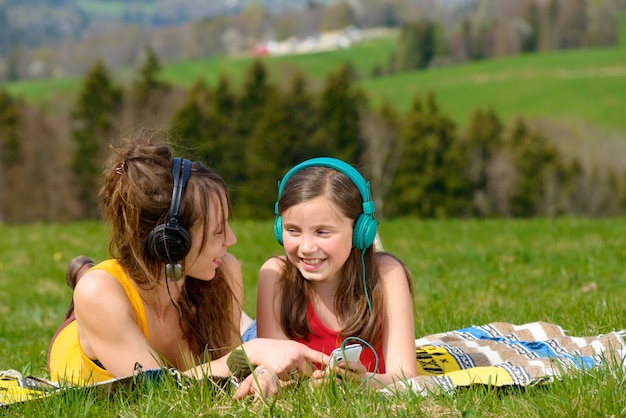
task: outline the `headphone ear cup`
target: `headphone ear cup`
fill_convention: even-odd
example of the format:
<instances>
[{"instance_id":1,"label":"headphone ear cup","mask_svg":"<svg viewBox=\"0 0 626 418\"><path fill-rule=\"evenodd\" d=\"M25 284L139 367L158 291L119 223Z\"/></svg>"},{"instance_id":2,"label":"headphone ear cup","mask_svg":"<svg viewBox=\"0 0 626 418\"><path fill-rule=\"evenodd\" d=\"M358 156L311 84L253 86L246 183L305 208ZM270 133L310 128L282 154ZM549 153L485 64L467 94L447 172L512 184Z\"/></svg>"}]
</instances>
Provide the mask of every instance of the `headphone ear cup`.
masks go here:
<instances>
[{"instance_id":1,"label":"headphone ear cup","mask_svg":"<svg viewBox=\"0 0 626 418\"><path fill-rule=\"evenodd\" d=\"M185 258L189 251L191 246L191 238L187 230L181 227L173 228L164 223L154 228L148 236L146 244L148 251L152 257L166 264L174 263Z\"/></svg>"},{"instance_id":2,"label":"headphone ear cup","mask_svg":"<svg viewBox=\"0 0 626 418\"><path fill-rule=\"evenodd\" d=\"M281 246L283 245L283 241L282 237L283 231L282 220L281 216L276 216L274 224L274 234L276 239Z\"/></svg>"},{"instance_id":3,"label":"headphone ear cup","mask_svg":"<svg viewBox=\"0 0 626 418\"><path fill-rule=\"evenodd\" d=\"M353 231L353 247L363 251L373 244L377 231L377 220L371 215L362 214L356 220Z\"/></svg>"}]
</instances>

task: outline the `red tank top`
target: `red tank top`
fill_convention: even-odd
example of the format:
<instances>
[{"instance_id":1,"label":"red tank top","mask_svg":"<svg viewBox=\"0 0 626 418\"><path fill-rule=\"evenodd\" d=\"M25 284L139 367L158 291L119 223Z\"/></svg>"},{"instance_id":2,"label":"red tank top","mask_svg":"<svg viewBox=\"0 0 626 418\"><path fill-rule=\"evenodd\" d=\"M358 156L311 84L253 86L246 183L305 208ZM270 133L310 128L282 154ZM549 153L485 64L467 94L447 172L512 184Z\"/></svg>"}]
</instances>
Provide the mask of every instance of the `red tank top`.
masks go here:
<instances>
[{"instance_id":1,"label":"red tank top","mask_svg":"<svg viewBox=\"0 0 626 418\"><path fill-rule=\"evenodd\" d=\"M344 339L336 332L323 323L317 314L310 300L307 307L307 319L312 333L306 338L295 339L311 348L329 355L332 350L341 346ZM376 362L376 357L369 346L365 345L354 339L348 339L346 345L354 343L359 343L363 346L363 350L360 356L360 360L369 372L375 372ZM382 345L375 347L378 358L378 368L377 373L385 374L385 364L382 352Z\"/></svg>"}]
</instances>

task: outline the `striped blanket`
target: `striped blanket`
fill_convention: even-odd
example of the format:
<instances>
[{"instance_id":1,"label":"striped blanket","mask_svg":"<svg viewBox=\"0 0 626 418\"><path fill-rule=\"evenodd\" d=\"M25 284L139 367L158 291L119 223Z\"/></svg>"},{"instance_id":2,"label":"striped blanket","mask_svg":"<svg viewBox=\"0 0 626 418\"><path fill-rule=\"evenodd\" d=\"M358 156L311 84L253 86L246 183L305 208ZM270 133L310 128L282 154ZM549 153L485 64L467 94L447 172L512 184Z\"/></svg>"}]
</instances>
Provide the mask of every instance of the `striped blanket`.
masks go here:
<instances>
[{"instance_id":1,"label":"striped blanket","mask_svg":"<svg viewBox=\"0 0 626 418\"><path fill-rule=\"evenodd\" d=\"M32 376L24 376L16 370L6 370L0 371L0 407L23 402L41 399L69 391L94 390L100 393L110 395L120 390L130 391L138 388L161 383L165 379L172 379L181 389L189 386L193 380L186 377L178 370L165 368L142 371L141 368L136 368L134 375L110 380L84 386L64 386L46 379ZM233 379L229 377L220 377L215 376L202 380L216 388L228 388L232 386Z\"/></svg>"},{"instance_id":2,"label":"striped blanket","mask_svg":"<svg viewBox=\"0 0 626 418\"><path fill-rule=\"evenodd\" d=\"M451 392L456 388L473 385L507 386L511 385L526 386L549 382L558 377L573 370L582 370L596 367L603 364L614 365L622 365L626 350L623 331L588 337L566 336L561 327L550 323L536 322L517 326L509 323L495 322L486 325L470 327L428 336L416 340L416 355L418 366L418 376L400 384L400 389L408 389L422 395L444 391Z\"/></svg>"},{"instance_id":3,"label":"striped blanket","mask_svg":"<svg viewBox=\"0 0 626 418\"><path fill-rule=\"evenodd\" d=\"M397 390L410 390L424 396L442 391L453 392L455 388L473 385L510 386L514 385L525 386L548 382L572 370L583 370L604 365L622 365L626 354L625 331L615 332L589 337L566 336L561 327L550 323L536 322L517 326L509 323L495 322L486 325L470 327L423 337L416 340L416 357L418 368L418 376L398 384ZM46 380L29 376L24 378L16 371L0 371L0 406L42 398L59 392L59 386ZM120 386L128 387L137 384L137 375L96 385L103 390L111 391ZM230 378L215 378L217 386L226 387ZM383 389L383 393L393 393L388 389Z\"/></svg>"}]
</instances>

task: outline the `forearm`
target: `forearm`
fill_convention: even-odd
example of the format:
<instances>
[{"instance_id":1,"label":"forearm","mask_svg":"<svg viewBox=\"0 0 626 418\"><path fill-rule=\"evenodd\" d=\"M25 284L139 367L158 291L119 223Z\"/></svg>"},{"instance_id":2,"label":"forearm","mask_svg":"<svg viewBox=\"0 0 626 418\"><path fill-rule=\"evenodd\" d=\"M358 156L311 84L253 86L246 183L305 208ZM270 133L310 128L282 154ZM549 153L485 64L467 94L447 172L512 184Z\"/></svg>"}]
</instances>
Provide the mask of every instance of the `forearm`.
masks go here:
<instances>
[{"instance_id":1,"label":"forearm","mask_svg":"<svg viewBox=\"0 0 626 418\"><path fill-rule=\"evenodd\" d=\"M364 383L365 383L368 388L377 389L383 388L387 387L392 386L400 381L405 381L411 377L413 377L402 373L394 374L391 373L379 374L378 373L373 375L369 373Z\"/></svg>"},{"instance_id":2,"label":"forearm","mask_svg":"<svg viewBox=\"0 0 626 418\"><path fill-rule=\"evenodd\" d=\"M227 376L234 375L240 379L244 378L253 371L256 366L262 364L263 360L263 355L259 353L262 343L262 339L255 339L240 345L235 349L226 355L220 358L207 363L202 364L186 371L185 374L197 378L205 376Z\"/></svg>"},{"instance_id":3,"label":"forearm","mask_svg":"<svg viewBox=\"0 0 626 418\"><path fill-rule=\"evenodd\" d=\"M268 363L267 351L270 344L274 340L269 340L266 338L257 338L241 344L238 348L244 353L250 365L254 366L264 365L271 368L276 366Z\"/></svg>"},{"instance_id":4,"label":"forearm","mask_svg":"<svg viewBox=\"0 0 626 418\"><path fill-rule=\"evenodd\" d=\"M215 360L205 363L199 365L189 369L183 372L186 376L198 379L208 376L214 376L223 377L233 375L229 368L227 364L227 359L230 354L227 355Z\"/></svg>"},{"instance_id":5,"label":"forearm","mask_svg":"<svg viewBox=\"0 0 626 418\"><path fill-rule=\"evenodd\" d=\"M417 363L413 350L409 350L409 353L394 352L385 358L398 359L398 360L389 362L385 364L385 373L375 373L377 374L368 373L366 378L368 387L381 388L391 386L400 381L405 381L416 376L417 374Z\"/></svg>"}]
</instances>

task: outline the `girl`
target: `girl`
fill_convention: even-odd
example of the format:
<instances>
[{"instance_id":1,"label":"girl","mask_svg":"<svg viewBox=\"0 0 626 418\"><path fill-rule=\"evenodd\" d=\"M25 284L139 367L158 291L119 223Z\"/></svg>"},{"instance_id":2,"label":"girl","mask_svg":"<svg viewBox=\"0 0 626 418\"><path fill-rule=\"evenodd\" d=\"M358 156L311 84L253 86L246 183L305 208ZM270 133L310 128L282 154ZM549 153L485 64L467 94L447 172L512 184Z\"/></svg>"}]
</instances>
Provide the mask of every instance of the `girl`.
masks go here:
<instances>
[{"instance_id":1,"label":"girl","mask_svg":"<svg viewBox=\"0 0 626 418\"><path fill-rule=\"evenodd\" d=\"M172 157L169 147L141 138L136 140L124 140L115 148L108 162L103 185L99 195L102 215L110 226L111 238L109 249L112 258L92 267L76 284L73 297L73 312L54 338L49 350L49 367L52 380L68 381L75 384L88 384L132 375L137 363L145 370L164 367L178 368L191 377L226 376L237 372L243 379L245 374L230 367L247 361L256 367L252 375L249 370L236 395L241 398L251 392L264 397L280 388L277 378L287 379L291 373L312 374L311 364L328 359L322 354L299 343L256 338L243 344L239 330L242 314L243 286L239 263L227 250L237 242L229 223L229 199L226 186L220 176L199 163Z\"/></svg>"},{"instance_id":2,"label":"girl","mask_svg":"<svg viewBox=\"0 0 626 418\"><path fill-rule=\"evenodd\" d=\"M284 247L286 255L268 259L259 272L257 308L257 330L259 337L291 339L328 354L341 345L364 342L364 347L359 361L340 362L339 366L345 369L339 375L375 387L385 386L416 375L415 340L412 299L412 278L402 262L388 253L375 252L372 244L375 239L377 225L368 185L356 169L342 161L330 158L314 158L291 169L279 184L278 200L276 204L275 236Z\"/></svg>"}]
</instances>

